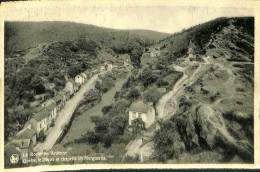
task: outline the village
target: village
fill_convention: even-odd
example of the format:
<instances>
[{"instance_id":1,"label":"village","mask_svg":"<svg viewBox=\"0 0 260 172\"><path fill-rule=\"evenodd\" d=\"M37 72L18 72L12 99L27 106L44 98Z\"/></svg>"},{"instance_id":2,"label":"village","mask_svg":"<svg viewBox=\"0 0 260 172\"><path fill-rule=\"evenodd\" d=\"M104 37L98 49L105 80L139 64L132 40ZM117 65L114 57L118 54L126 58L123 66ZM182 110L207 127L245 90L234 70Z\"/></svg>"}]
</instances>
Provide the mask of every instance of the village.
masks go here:
<instances>
[{"instance_id":1,"label":"village","mask_svg":"<svg viewBox=\"0 0 260 172\"><path fill-rule=\"evenodd\" d=\"M52 137L50 130L55 126L57 119L62 112L61 111L67 106L68 106L67 102L73 98L75 94L79 91L82 86L95 75L101 74L105 72L112 71L115 66L114 66L113 62L106 62L98 68L92 70L88 70L77 75L74 79L70 78L67 82L63 90L59 91L54 97L47 100L40 104L36 109L32 118L28 120L23 129L18 132L12 141L5 145L6 156L12 158L10 157L14 154L20 155L21 162L30 162L31 155L39 155L39 153L43 154L46 150L42 144L49 145L45 141L47 136ZM136 125L135 122L140 119L142 122L144 128L148 128L155 123L156 119L155 110L152 105L152 103L145 103L140 100L132 103L128 111L128 125L130 130L132 130L132 127ZM124 59L123 65L127 70L131 71L133 68L129 60L130 59ZM145 52L144 55L148 54L148 57L154 57L155 52ZM44 101L44 95L35 95L38 97Z\"/></svg>"},{"instance_id":2,"label":"village","mask_svg":"<svg viewBox=\"0 0 260 172\"><path fill-rule=\"evenodd\" d=\"M83 85L95 75L98 75L107 71L111 71L113 68L113 63L106 62L98 68L92 70L88 70L77 75L74 79L70 78L67 82L63 90L59 91L54 97L49 99L45 101L37 107L32 118L28 120L23 129L18 132L12 141L5 145L5 152L9 155L5 155L11 158L13 154L19 155L21 159L21 162L28 162L29 157L36 152L38 144L45 141L46 137L49 133L50 128L54 127L57 119L63 109L68 106L67 102L72 99L74 95L78 92Z\"/></svg>"},{"instance_id":3,"label":"village","mask_svg":"<svg viewBox=\"0 0 260 172\"><path fill-rule=\"evenodd\" d=\"M163 40L157 44L139 47L127 53L127 49L116 49L108 53L101 47L97 55L89 58L83 62L81 58L68 58L75 61L73 67L69 65L69 70L65 70L62 66L56 73L64 75L63 84L59 87L55 87L57 82L47 82L43 84L49 91L38 93L34 89L28 90L34 97L28 106L30 111L30 116L24 118L25 124L15 130L5 146L5 158L9 160L7 166L26 166L34 165L30 160L32 155L43 158L54 158L49 156L53 152L58 155L63 153L68 164L87 163L83 160L69 159L75 156L99 156L106 157L105 163L191 163L197 162L216 163L225 161L242 162L251 162L253 158L253 124L252 102L248 101L252 96L251 91L245 88L253 88L253 69L249 66L254 64L249 53L240 57L242 61L232 55L233 50L228 47L221 47L226 34L225 30L232 31L232 22L228 22L228 27L224 25L220 33L208 33L208 37L203 39L203 45L198 44L197 37L202 36L200 31L195 39L191 36L186 38L178 45L179 37L175 42L175 37ZM21 162L30 162L13 165L12 160L18 158L12 155L18 155ZM83 54L78 47L72 47L73 53ZM56 51L64 53L62 47L60 51ZM206 25L205 31L210 27ZM235 153L229 154L233 149ZM194 33L187 31L190 35ZM219 145L219 141L224 144ZM225 160L231 156L230 160ZM51 91L54 95L50 96Z\"/></svg>"}]
</instances>

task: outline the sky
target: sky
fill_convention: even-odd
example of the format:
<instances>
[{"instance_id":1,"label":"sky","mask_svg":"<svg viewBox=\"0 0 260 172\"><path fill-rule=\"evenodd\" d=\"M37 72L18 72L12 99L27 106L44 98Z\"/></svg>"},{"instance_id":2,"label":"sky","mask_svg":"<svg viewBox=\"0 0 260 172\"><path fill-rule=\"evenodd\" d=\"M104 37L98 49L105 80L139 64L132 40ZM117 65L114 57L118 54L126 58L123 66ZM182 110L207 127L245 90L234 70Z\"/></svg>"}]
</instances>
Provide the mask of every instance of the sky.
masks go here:
<instances>
[{"instance_id":1,"label":"sky","mask_svg":"<svg viewBox=\"0 0 260 172\"><path fill-rule=\"evenodd\" d=\"M120 5L112 6L114 5L90 5L92 6L78 5L73 4L64 9L64 6L53 6L49 5L43 6L38 5L33 7L28 5L21 7L15 5L4 9L5 20L12 21L68 21L80 23L90 24L103 27L118 29L139 29L150 30L168 33L174 33L198 24L206 22L214 19L220 17L249 16L253 16L254 12L252 8L240 7L215 7L205 6L207 7L199 6L187 6L147 5Z\"/></svg>"}]
</instances>

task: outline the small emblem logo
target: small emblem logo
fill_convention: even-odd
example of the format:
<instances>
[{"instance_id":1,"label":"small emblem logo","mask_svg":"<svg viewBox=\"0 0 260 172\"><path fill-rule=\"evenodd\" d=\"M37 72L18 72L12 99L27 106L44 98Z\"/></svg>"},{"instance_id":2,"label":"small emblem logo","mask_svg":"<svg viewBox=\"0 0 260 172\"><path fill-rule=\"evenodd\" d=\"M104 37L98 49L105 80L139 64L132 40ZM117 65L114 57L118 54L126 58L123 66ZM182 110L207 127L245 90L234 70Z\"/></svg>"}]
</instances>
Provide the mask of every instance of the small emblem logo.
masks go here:
<instances>
[{"instance_id":1,"label":"small emblem logo","mask_svg":"<svg viewBox=\"0 0 260 172\"><path fill-rule=\"evenodd\" d=\"M10 162L13 164L16 164L19 160L19 156L17 154L13 154L10 158Z\"/></svg>"}]
</instances>

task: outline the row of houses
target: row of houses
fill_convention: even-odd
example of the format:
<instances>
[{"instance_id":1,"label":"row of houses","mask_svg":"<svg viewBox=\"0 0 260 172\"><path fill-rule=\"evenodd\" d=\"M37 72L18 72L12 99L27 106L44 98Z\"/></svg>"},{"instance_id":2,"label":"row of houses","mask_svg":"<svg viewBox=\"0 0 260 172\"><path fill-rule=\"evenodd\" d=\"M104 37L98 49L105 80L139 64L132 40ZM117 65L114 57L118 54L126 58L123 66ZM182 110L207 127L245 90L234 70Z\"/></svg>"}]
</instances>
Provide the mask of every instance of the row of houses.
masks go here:
<instances>
[{"instance_id":1,"label":"row of houses","mask_svg":"<svg viewBox=\"0 0 260 172\"><path fill-rule=\"evenodd\" d=\"M64 89L65 91L69 91L70 95L71 98L74 94L75 93L79 90L80 86L84 84L89 79L94 75L100 72L99 71L98 69L94 69L96 70L88 71L87 71L83 73L81 73L76 76L75 75L75 80L71 79L68 80L66 84Z\"/></svg>"},{"instance_id":2,"label":"row of houses","mask_svg":"<svg viewBox=\"0 0 260 172\"><path fill-rule=\"evenodd\" d=\"M84 84L89 78L95 74L99 73L99 70L95 69L97 70L89 71L80 74L75 77L75 80L71 79L68 80L63 90L58 92L53 98L48 100L40 105L39 107L35 108L32 118L27 122L22 130L17 133L13 141L9 143L5 146L5 153L9 160L15 151L20 157L24 161L28 160L28 156L33 149L37 142L48 130L54 123L57 118L59 113L64 107L66 102L79 90L80 86ZM7 166L12 165L12 162L7 161Z\"/></svg>"}]
</instances>

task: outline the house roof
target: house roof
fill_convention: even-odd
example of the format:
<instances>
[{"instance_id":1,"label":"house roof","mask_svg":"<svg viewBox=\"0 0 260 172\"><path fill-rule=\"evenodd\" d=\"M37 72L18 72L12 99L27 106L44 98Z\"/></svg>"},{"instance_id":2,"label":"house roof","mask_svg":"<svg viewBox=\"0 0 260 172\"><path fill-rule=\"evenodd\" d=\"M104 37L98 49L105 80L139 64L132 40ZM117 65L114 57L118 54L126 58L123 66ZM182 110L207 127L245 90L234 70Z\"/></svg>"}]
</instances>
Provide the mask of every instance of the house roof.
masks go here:
<instances>
[{"instance_id":1,"label":"house roof","mask_svg":"<svg viewBox=\"0 0 260 172\"><path fill-rule=\"evenodd\" d=\"M85 78L85 76L81 73L80 75L81 77Z\"/></svg>"},{"instance_id":2,"label":"house roof","mask_svg":"<svg viewBox=\"0 0 260 172\"><path fill-rule=\"evenodd\" d=\"M66 97L70 96L70 91L67 91L66 93Z\"/></svg>"},{"instance_id":3,"label":"house roof","mask_svg":"<svg viewBox=\"0 0 260 172\"><path fill-rule=\"evenodd\" d=\"M33 112L36 113L41 112L39 111L43 110L43 107L41 106L34 108Z\"/></svg>"},{"instance_id":4,"label":"house roof","mask_svg":"<svg viewBox=\"0 0 260 172\"><path fill-rule=\"evenodd\" d=\"M48 111L48 110L44 108L43 110L42 110L32 117L33 118L37 121L38 121L38 122L47 117L48 117L49 112Z\"/></svg>"},{"instance_id":5,"label":"house roof","mask_svg":"<svg viewBox=\"0 0 260 172\"><path fill-rule=\"evenodd\" d=\"M46 108L47 110L51 110L55 108L56 106L56 104L54 103L49 104Z\"/></svg>"},{"instance_id":6,"label":"house roof","mask_svg":"<svg viewBox=\"0 0 260 172\"><path fill-rule=\"evenodd\" d=\"M5 145L4 148L4 153L5 151L8 155L19 154L21 153L17 148L10 143L9 143Z\"/></svg>"},{"instance_id":7,"label":"house roof","mask_svg":"<svg viewBox=\"0 0 260 172\"><path fill-rule=\"evenodd\" d=\"M78 77L76 78L82 77L84 77L80 74L75 77L75 78Z\"/></svg>"},{"instance_id":8,"label":"house roof","mask_svg":"<svg viewBox=\"0 0 260 172\"><path fill-rule=\"evenodd\" d=\"M57 104L57 102L62 100L64 98L60 95L55 95L57 96L53 97L53 99Z\"/></svg>"},{"instance_id":9,"label":"house roof","mask_svg":"<svg viewBox=\"0 0 260 172\"><path fill-rule=\"evenodd\" d=\"M25 139L29 139L36 134L36 131L32 129L27 128L20 133L16 135L15 139L18 140Z\"/></svg>"},{"instance_id":10,"label":"house roof","mask_svg":"<svg viewBox=\"0 0 260 172\"><path fill-rule=\"evenodd\" d=\"M82 76L86 78L87 77L86 73L81 73Z\"/></svg>"},{"instance_id":11,"label":"house roof","mask_svg":"<svg viewBox=\"0 0 260 172\"><path fill-rule=\"evenodd\" d=\"M21 140L14 140L12 141L12 145L13 145L21 149L25 149L29 147L30 145L30 139L25 139Z\"/></svg>"},{"instance_id":12,"label":"house roof","mask_svg":"<svg viewBox=\"0 0 260 172\"><path fill-rule=\"evenodd\" d=\"M147 113L149 110L150 106L149 106L143 102L141 101L136 101L138 102L133 102L130 107L129 110L132 111L140 112Z\"/></svg>"},{"instance_id":13,"label":"house roof","mask_svg":"<svg viewBox=\"0 0 260 172\"><path fill-rule=\"evenodd\" d=\"M75 86L74 87L76 88L80 86L80 84L79 83L75 83Z\"/></svg>"},{"instance_id":14,"label":"house roof","mask_svg":"<svg viewBox=\"0 0 260 172\"><path fill-rule=\"evenodd\" d=\"M79 83L77 83L71 79L69 79L69 82L71 82L74 88L76 86L77 88L78 84Z\"/></svg>"}]
</instances>

